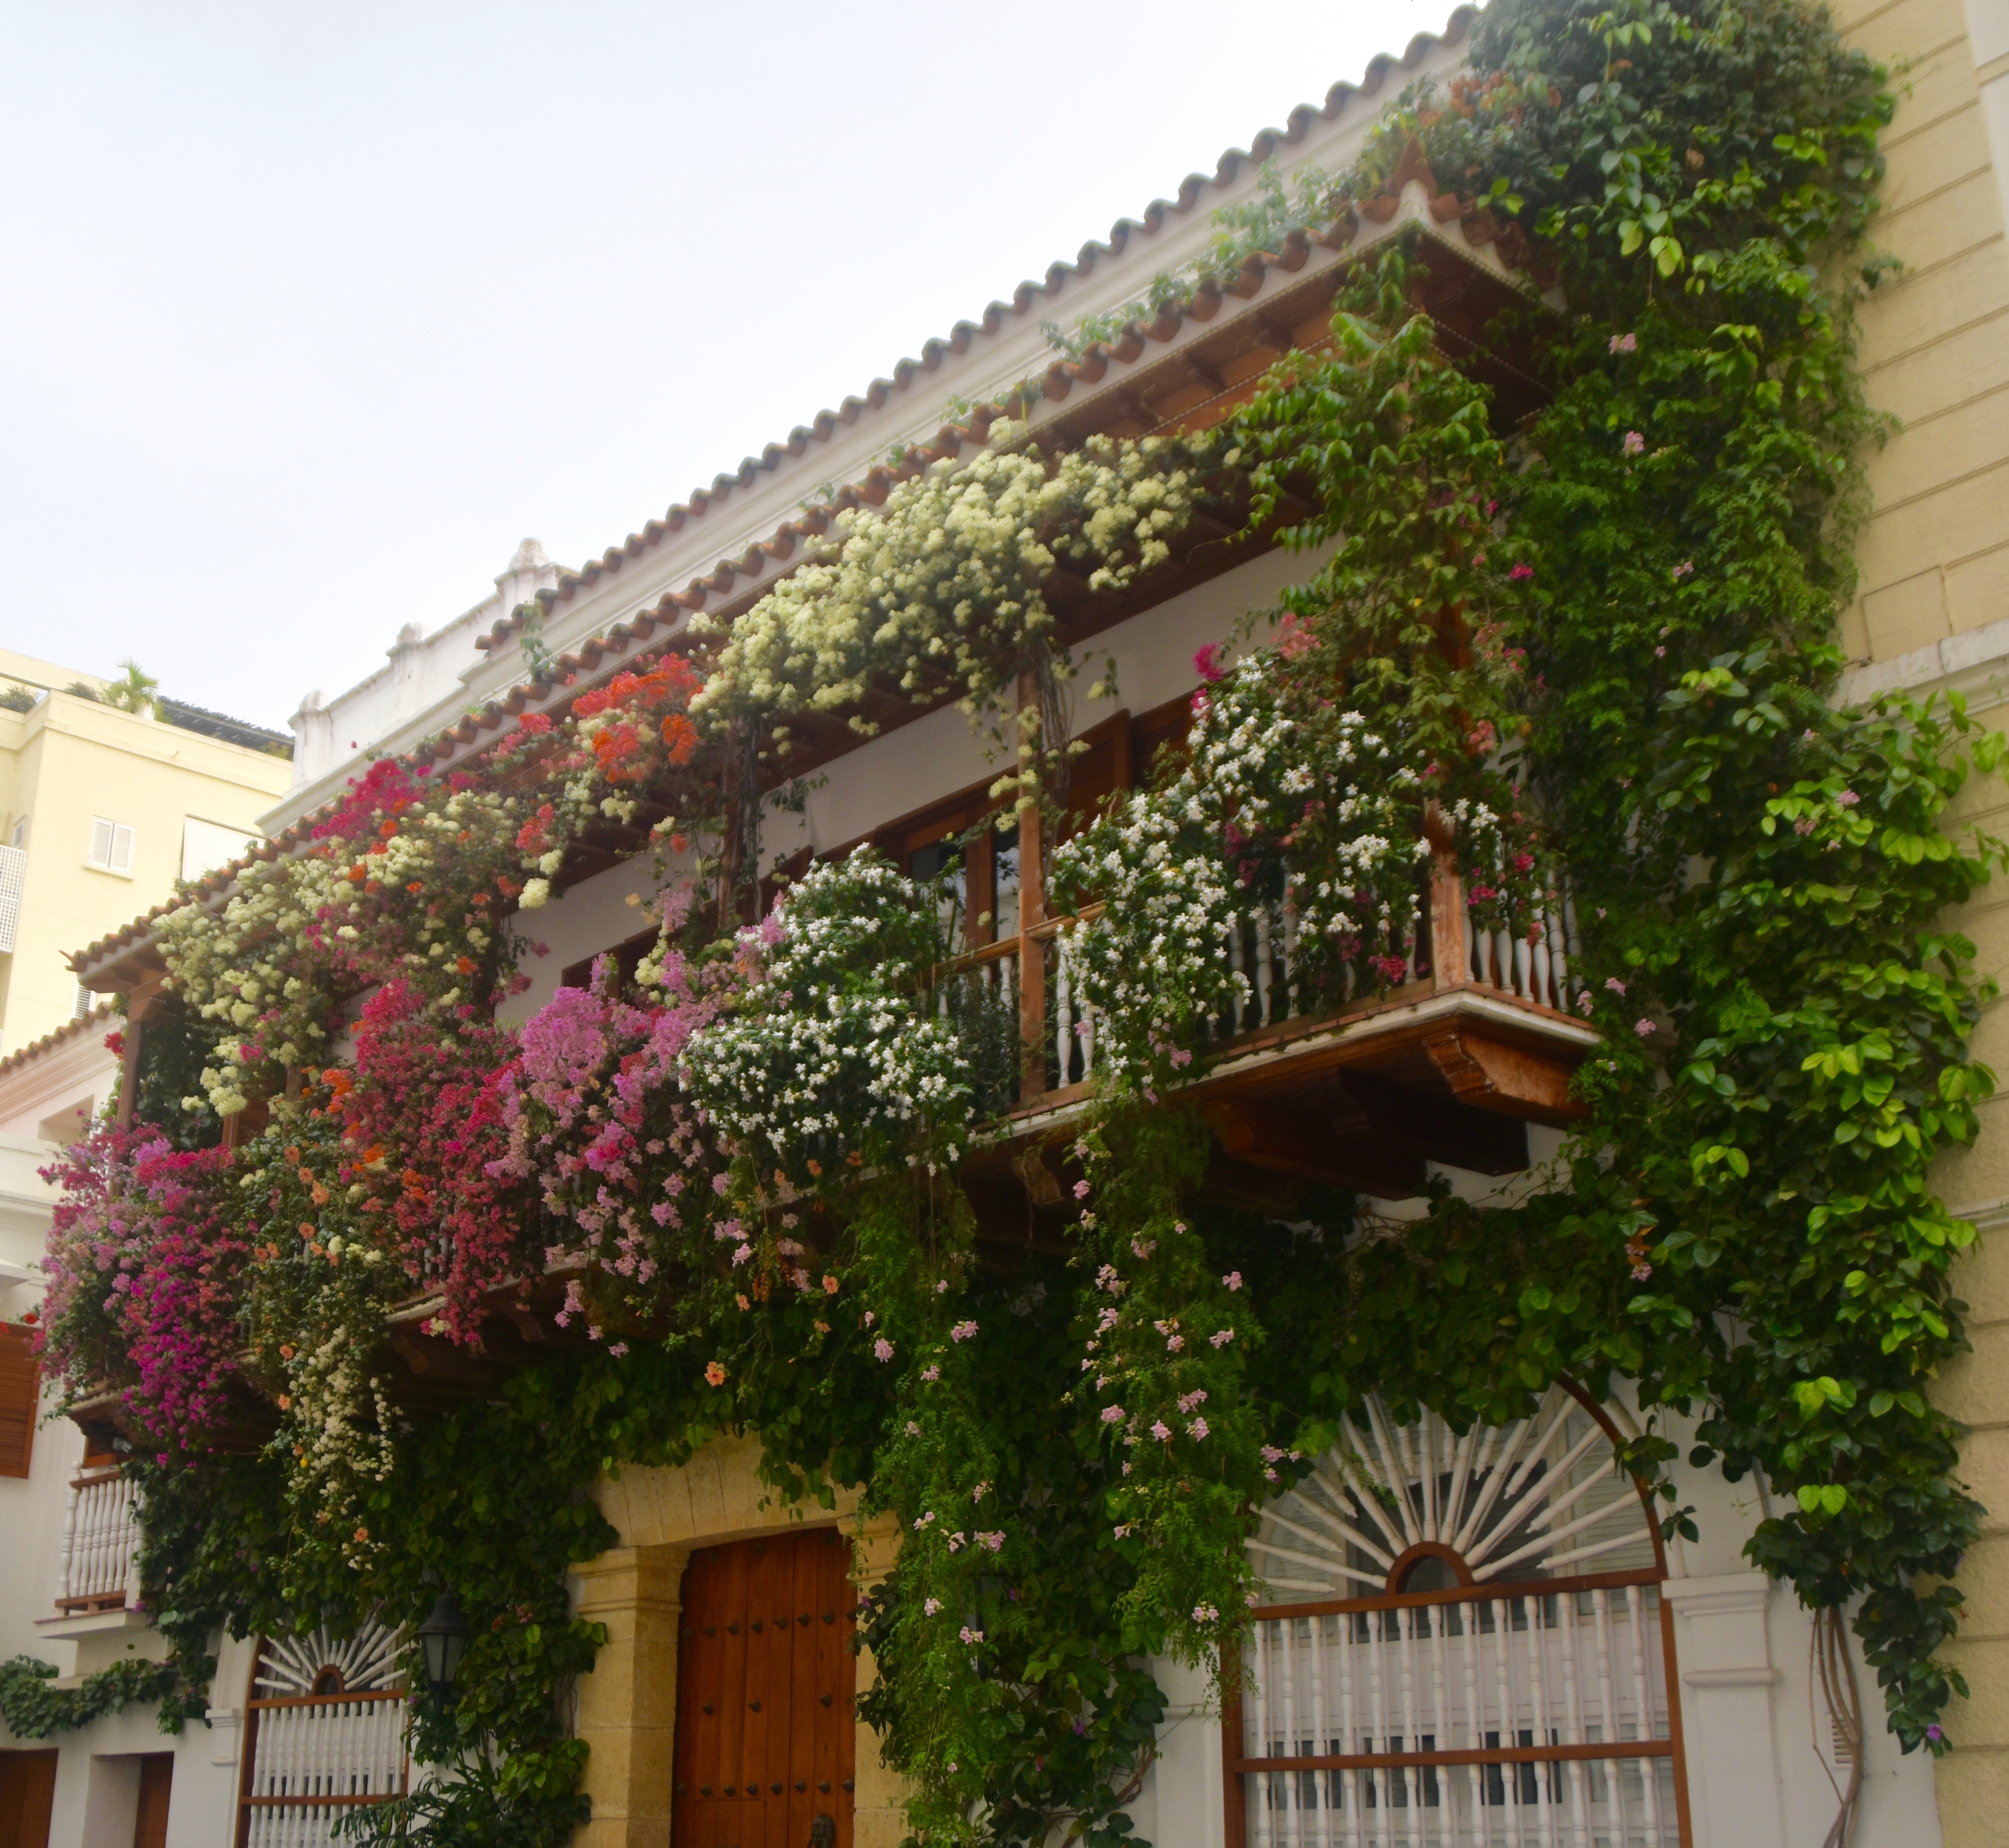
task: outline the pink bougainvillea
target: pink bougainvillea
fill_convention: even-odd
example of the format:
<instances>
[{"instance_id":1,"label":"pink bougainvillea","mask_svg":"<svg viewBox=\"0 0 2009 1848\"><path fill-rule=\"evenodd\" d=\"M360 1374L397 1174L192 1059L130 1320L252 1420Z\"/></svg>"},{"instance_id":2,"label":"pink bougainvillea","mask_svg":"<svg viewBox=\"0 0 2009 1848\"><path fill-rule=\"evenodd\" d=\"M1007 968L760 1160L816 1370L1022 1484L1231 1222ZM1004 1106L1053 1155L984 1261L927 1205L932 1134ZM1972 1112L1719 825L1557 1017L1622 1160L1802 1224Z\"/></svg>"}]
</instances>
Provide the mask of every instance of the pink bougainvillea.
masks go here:
<instances>
[{"instance_id":1,"label":"pink bougainvillea","mask_svg":"<svg viewBox=\"0 0 2009 1848\"><path fill-rule=\"evenodd\" d=\"M249 1244L225 1218L231 1155L226 1150L176 1151L157 1128L101 1126L69 1147L44 1176L62 1189L44 1261L49 1281L47 1346L52 1365L73 1378L90 1377L115 1383L136 1426L163 1452L198 1449L229 1412L233 1358L242 1342L238 1326L239 1289Z\"/></svg>"}]
</instances>

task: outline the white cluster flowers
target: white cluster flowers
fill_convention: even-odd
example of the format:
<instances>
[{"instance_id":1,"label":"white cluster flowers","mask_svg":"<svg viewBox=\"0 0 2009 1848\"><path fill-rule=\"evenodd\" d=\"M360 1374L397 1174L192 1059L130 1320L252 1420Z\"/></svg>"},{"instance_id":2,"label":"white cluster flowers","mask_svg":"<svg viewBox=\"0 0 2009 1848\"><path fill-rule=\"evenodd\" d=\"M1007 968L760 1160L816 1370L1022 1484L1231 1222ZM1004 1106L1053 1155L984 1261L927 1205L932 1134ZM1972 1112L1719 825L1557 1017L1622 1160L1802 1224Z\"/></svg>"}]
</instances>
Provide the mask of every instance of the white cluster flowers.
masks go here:
<instances>
[{"instance_id":1,"label":"white cluster flowers","mask_svg":"<svg viewBox=\"0 0 2009 1848\"><path fill-rule=\"evenodd\" d=\"M1190 517L1196 488L1190 456L1205 441L1091 439L1082 449L1049 458L1023 444L1023 426L1003 420L991 427L988 445L969 460L944 459L893 487L883 505L840 513L832 552L803 566L734 623L704 689L691 701L693 715L741 710L769 719L787 711L854 709L874 686L911 696L948 688L973 712L1002 690L1029 648L1051 631L1054 619L1042 592L1059 559L1087 563L1091 588L1118 588L1169 556L1169 541Z\"/></svg>"},{"instance_id":2,"label":"white cluster flowers","mask_svg":"<svg viewBox=\"0 0 2009 1848\"><path fill-rule=\"evenodd\" d=\"M1135 1080L1185 1060L1182 1044L1224 1018L1242 1020L1253 991L1246 961L1230 953L1231 938L1266 942L1288 955L1301 1006L1316 995L1335 1002L1404 979L1415 967L1430 847L1422 828L1427 794L1401 747L1356 711L1314 708L1283 697L1278 655L1258 650L1196 696L1185 764L1166 786L1132 795L1123 807L1063 845L1055 856L1056 888L1074 908L1105 901L1092 922L1075 928L1071 947L1079 998L1097 1014L1098 1055L1106 1047L1112 1068ZM1260 911L1266 928L1260 940L1249 928ZM1466 807L1460 815L1479 832L1479 817Z\"/></svg>"},{"instance_id":3,"label":"white cluster flowers","mask_svg":"<svg viewBox=\"0 0 2009 1848\"><path fill-rule=\"evenodd\" d=\"M396 1467L396 1438L403 1425L390 1400L384 1379L365 1372L358 1339L345 1325L338 1324L324 1340L299 1353L289 1364L287 1415L273 1442L292 1453L289 1492L298 1511L318 1525L332 1525L350 1566L360 1569L375 1546L361 1520L368 1484L386 1481Z\"/></svg>"},{"instance_id":4,"label":"white cluster flowers","mask_svg":"<svg viewBox=\"0 0 2009 1848\"><path fill-rule=\"evenodd\" d=\"M970 1064L955 1034L917 1005L937 949L933 897L867 850L845 862L813 867L765 924L742 934L746 950L760 959L760 974L735 1013L692 1035L679 1073L688 1094L721 1133L752 1156L760 1172L780 1167L799 1184L852 1156L953 1165L966 1144L975 1090Z\"/></svg>"}]
</instances>

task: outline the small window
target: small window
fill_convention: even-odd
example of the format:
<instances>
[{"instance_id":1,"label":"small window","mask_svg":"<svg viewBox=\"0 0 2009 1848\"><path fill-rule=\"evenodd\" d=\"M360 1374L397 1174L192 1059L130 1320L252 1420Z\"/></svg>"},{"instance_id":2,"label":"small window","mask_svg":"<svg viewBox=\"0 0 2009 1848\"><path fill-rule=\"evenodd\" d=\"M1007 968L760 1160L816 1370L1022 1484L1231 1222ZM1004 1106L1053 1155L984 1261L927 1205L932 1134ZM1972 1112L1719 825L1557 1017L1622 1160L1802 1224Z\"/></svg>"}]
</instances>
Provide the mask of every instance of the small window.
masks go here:
<instances>
[{"instance_id":1,"label":"small window","mask_svg":"<svg viewBox=\"0 0 2009 1848\"><path fill-rule=\"evenodd\" d=\"M93 821L88 864L94 867L128 876L132 873L134 850L134 828L101 817Z\"/></svg>"},{"instance_id":2,"label":"small window","mask_svg":"<svg viewBox=\"0 0 2009 1848\"><path fill-rule=\"evenodd\" d=\"M39 1365L28 1328L0 1323L0 1477L25 1478L29 1474L37 1407Z\"/></svg>"},{"instance_id":3,"label":"small window","mask_svg":"<svg viewBox=\"0 0 2009 1848\"><path fill-rule=\"evenodd\" d=\"M27 818L23 815L15 821L12 828L9 845L16 849L25 849L28 828Z\"/></svg>"}]
</instances>

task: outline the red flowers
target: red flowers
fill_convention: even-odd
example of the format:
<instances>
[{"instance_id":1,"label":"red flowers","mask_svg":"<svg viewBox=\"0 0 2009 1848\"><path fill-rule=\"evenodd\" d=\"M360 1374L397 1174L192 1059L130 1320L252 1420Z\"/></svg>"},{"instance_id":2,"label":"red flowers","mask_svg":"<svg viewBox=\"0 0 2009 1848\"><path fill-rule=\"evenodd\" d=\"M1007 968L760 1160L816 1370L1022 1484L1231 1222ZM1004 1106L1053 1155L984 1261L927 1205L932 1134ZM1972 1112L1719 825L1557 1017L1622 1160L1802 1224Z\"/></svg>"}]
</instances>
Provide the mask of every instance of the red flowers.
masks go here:
<instances>
[{"instance_id":1,"label":"red flowers","mask_svg":"<svg viewBox=\"0 0 2009 1848\"><path fill-rule=\"evenodd\" d=\"M330 818L312 829L313 839L356 840L374 832L388 838L399 831L395 821L377 818L400 814L423 793L419 782L395 759L379 759L363 778L352 782L352 789Z\"/></svg>"},{"instance_id":2,"label":"red flowers","mask_svg":"<svg viewBox=\"0 0 2009 1848\"><path fill-rule=\"evenodd\" d=\"M384 1202L405 1243L404 1259L445 1292L445 1324L456 1340L477 1341L483 1293L532 1261L522 1236L537 1220L508 1184L488 1172L508 1147L496 1080L512 1065L514 1049L506 1034L468 1021L448 1037L428 1020L422 995L395 980L370 999L356 1028L356 1077L343 1103L352 1139L366 1143L361 1162L367 1167L388 1157L397 1171L398 1191Z\"/></svg>"}]
</instances>

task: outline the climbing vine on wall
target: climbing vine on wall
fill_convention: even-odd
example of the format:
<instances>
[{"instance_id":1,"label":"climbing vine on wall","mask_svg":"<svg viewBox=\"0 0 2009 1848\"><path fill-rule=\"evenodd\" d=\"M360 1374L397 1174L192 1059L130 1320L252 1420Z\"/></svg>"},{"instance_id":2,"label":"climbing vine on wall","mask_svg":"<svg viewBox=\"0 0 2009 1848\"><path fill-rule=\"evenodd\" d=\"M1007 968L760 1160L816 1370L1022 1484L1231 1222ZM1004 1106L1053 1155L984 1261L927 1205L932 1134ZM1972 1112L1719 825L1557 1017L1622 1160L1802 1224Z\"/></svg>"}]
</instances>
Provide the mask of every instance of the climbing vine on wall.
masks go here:
<instances>
[{"instance_id":1,"label":"climbing vine on wall","mask_svg":"<svg viewBox=\"0 0 2009 1848\"><path fill-rule=\"evenodd\" d=\"M1853 373L1853 303L1881 271L1868 247L1888 102L1880 73L1801 4L1497 0L1458 79L1405 94L1348 173L1277 181L1159 301L1369 196L1416 146L1445 186L1523 225L1566 303L1518 331L1547 356L1548 402L1511 434L1412 307L1401 247L1352 278L1323 356L1292 355L1209 442L1047 456L1020 431L902 487L724 637L627 673L445 782L377 765L298 859L254 867L221 913L175 913L164 929L175 988L197 1023L151 1080L164 1133L105 1131L71 1151L54 1255L53 1349L76 1387L110 1383L143 1435L148 1593L193 1680L207 1633L420 1617L445 1580L475 1622L458 1703L419 1702L418 1749L458 1775L352 1826L435 1839L557 1842L583 1804L562 1696L600 1639L565 1609L564 1571L613 1541L583 1488L623 1464L679 1462L721 1430L756 1431L778 1496L827 1507L845 1487L900 1525L899 1561L861 1612L880 1677L863 1700L928 1842L1121 1842L1164 1707L1150 1658L1217 1664L1257 1588L1241 1540L1368 1391L1465 1424L1518 1415L1560 1374L1599 1393L1629 1381L1647 1423L1629 1460L1666 1493L1679 1428L1697 1465L1765 1476L1773 1499L1750 1553L1817 1608L1849 1606L1901 1742L1942 1748L1955 1564L1977 1523L1930 1383L1963 1341L1947 1267L1972 1234L1930 1192L1933 1157L1969 1139L1991 1080L1967 1050L1984 991L1947 917L2003 860L1951 823L1964 777L1998 752L1958 704L1832 708L1864 446L1879 434ZM1072 1212L1068 1250L978 1261L974 1207L958 1176L990 1105L941 983L937 896L868 856L815 871L736 931L750 872L706 844L803 718L919 694L976 708L1058 673L1042 585L1060 557L1129 583L1224 484L1307 566L1269 617L1206 652L1188 754L1058 856L1068 903L1110 902L1079 943L1111 1074L1054 1174ZM1345 998L1400 981L1396 927L1433 830L1494 871L1471 892L1483 923L1504 915L1540 843L1572 867L1586 945L1568 998L1605 1036L1578 1084L1590 1116L1546 1190L1508 1208L1437 1194L1400 1236L1365 1236L1350 1199L1313 1200L1285 1226L1209 1196L1206 1135L1177 1097L1232 980L1203 951L1231 903L1288 890L1315 934L1302 979ZM516 1030L494 1023L569 850L606 825L650 830L657 943L630 979L610 958ZM381 1389L385 1318L418 1300L434 1334L469 1344L517 1278L563 1277L565 1349L453 1415L408 1416ZM1001 800L1051 798L1055 738L1043 692L1033 734ZM225 1155L212 1126L257 1101L270 1121ZM260 1442L226 1441L251 1397L271 1409Z\"/></svg>"}]
</instances>

